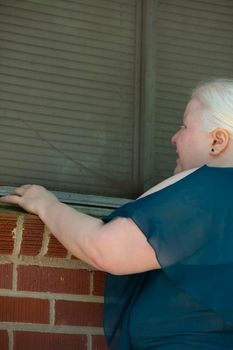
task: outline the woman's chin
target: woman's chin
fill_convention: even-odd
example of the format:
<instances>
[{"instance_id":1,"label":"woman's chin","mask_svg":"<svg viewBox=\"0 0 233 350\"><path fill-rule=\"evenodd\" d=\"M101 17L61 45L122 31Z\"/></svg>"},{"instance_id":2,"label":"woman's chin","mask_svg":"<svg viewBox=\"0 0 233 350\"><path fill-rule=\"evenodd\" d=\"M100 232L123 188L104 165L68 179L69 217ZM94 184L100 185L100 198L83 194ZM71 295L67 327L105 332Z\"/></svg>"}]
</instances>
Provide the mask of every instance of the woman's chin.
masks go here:
<instances>
[{"instance_id":1,"label":"woman's chin","mask_svg":"<svg viewBox=\"0 0 233 350\"><path fill-rule=\"evenodd\" d=\"M174 174L180 173L182 170L180 166L179 167L179 163L178 162L174 170Z\"/></svg>"}]
</instances>

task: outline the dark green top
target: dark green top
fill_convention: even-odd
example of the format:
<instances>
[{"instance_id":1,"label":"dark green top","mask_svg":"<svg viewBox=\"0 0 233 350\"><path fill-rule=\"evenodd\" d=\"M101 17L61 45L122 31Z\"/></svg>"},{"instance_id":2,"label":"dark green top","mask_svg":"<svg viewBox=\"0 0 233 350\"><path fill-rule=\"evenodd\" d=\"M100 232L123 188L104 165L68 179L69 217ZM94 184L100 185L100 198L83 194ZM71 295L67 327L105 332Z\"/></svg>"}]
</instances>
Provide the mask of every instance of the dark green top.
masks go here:
<instances>
[{"instance_id":1,"label":"dark green top","mask_svg":"<svg viewBox=\"0 0 233 350\"><path fill-rule=\"evenodd\" d=\"M120 276L115 276L108 274L105 293L105 308L104 321L105 333L111 350L150 350L154 349L169 350L207 350L233 349L233 168L221 168L209 167L205 165L189 175L173 184L159 191L125 205L102 219L105 223L116 217L128 217L132 219L145 235L156 253L162 269L144 273Z\"/></svg>"}]
</instances>

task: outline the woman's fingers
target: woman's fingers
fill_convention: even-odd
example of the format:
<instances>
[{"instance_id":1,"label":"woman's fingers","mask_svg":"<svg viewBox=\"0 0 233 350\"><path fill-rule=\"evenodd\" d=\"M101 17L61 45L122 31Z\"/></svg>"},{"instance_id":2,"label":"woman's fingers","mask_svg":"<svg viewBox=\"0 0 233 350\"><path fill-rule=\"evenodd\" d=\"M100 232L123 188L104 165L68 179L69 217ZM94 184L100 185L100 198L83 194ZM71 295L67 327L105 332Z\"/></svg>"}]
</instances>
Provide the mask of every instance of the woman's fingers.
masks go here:
<instances>
[{"instance_id":1,"label":"woman's fingers","mask_svg":"<svg viewBox=\"0 0 233 350\"><path fill-rule=\"evenodd\" d=\"M20 205L21 202L23 198L22 197L25 193L25 192L32 186L28 184L15 188L14 190L11 194L1 197L0 198L0 202L3 203L7 203Z\"/></svg>"},{"instance_id":2,"label":"woman's fingers","mask_svg":"<svg viewBox=\"0 0 233 350\"><path fill-rule=\"evenodd\" d=\"M22 199L20 196L12 194L13 195L9 195L2 197L0 197L0 202L3 203L16 204L20 204L20 202Z\"/></svg>"},{"instance_id":3,"label":"woman's fingers","mask_svg":"<svg viewBox=\"0 0 233 350\"><path fill-rule=\"evenodd\" d=\"M13 193L12 194L12 195L16 195L21 196L25 193L25 191L31 187L31 185L25 185L15 188Z\"/></svg>"},{"instance_id":4,"label":"woman's fingers","mask_svg":"<svg viewBox=\"0 0 233 350\"><path fill-rule=\"evenodd\" d=\"M19 205L27 211L36 214L38 214L40 208L47 204L48 200L51 203L58 201L57 198L48 191L43 187L38 185L31 185L27 184L16 188L14 189L13 193L6 196L0 198L0 203L4 203L13 204Z\"/></svg>"}]
</instances>

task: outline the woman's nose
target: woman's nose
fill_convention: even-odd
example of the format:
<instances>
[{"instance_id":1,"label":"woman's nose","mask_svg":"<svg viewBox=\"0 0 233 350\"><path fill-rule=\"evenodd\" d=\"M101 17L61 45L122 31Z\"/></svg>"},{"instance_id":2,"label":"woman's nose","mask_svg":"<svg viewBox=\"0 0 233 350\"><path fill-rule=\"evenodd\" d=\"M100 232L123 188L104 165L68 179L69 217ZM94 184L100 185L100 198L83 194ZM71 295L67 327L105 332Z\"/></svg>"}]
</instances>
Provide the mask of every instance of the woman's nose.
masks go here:
<instances>
[{"instance_id":1,"label":"woman's nose","mask_svg":"<svg viewBox=\"0 0 233 350\"><path fill-rule=\"evenodd\" d=\"M178 134L178 132L176 132L171 138L171 143L174 145L176 145L177 138Z\"/></svg>"}]
</instances>

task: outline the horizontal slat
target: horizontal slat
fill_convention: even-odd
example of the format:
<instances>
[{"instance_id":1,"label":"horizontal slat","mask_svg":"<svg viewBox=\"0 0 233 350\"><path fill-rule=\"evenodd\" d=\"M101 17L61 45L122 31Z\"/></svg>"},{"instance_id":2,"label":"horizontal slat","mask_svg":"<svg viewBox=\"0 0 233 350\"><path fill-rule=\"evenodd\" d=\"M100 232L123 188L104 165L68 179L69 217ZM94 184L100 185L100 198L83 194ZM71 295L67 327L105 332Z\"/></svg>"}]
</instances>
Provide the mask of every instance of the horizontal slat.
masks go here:
<instances>
[{"instance_id":1,"label":"horizontal slat","mask_svg":"<svg viewBox=\"0 0 233 350\"><path fill-rule=\"evenodd\" d=\"M15 112L15 115L19 115L20 118L24 114L28 116L34 112L32 120L37 117L43 119L48 117L53 119L57 121L60 117L69 121L71 121L71 126L73 122L74 124L75 119L80 118L83 122L86 118L89 124L92 118L97 122L104 123L107 117L103 114L99 114L95 112L81 110L77 112L70 110L58 109L54 109L46 108L43 106L30 105L25 103L15 102L13 104L10 98L7 100L2 99L0 108L6 109L4 112L6 116L9 110ZM119 117L119 119L115 116L111 114L107 114L108 117L106 123L113 123L117 125L128 126L132 125L132 121L129 119Z\"/></svg>"},{"instance_id":2,"label":"horizontal slat","mask_svg":"<svg viewBox=\"0 0 233 350\"><path fill-rule=\"evenodd\" d=\"M5 112L4 109L0 109L0 124L17 128L23 127L29 129L36 129L38 133L41 130L51 130L55 133L64 133L69 134L75 136L79 135L92 137L94 139L104 135L106 139L119 142L125 138L129 142L129 135L131 131L132 126L125 125L123 129L121 124L117 124L113 129L112 123L104 124L95 121L88 123L84 120L77 120L73 123L69 122L66 118L62 121L58 120L58 124L52 121L54 120L46 119L46 115L43 120L38 119L39 116L34 116L34 118L30 118L30 113L27 118L24 113L15 113L15 111L9 111Z\"/></svg>"},{"instance_id":3,"label":"horizontal slat","mask_svg":"<svg viewBox=\"0 0 233 350\"><path fill-rule=\"evenodd\" d=\"M117 14L111 17L101 15L104 11L100 10L99 15L94 13L95 14L90 13L93 7L89 7L89 12L85 10L85 6L82 7L82 11L74 11L73 9L69 9L59 8L55 6L42 5L39 3L35 3L28 1L18 0L16 1L12 0L8 0L7 4L1 5L2 8L9 11L13 8L15 12L17 9L19 13L26 13L30 12L33 18L36 14L36 20L47 21L53 21L56 23L63 23L75 21L83 21L86 23L90 23L97 24L101 26L105 25L106 27L111 28L111 27L123 29L127 31L134 29L133 16L131 22L128 15L128 20L124 20L124 14ZM99 12L97 8L95 12ZM105 13L108 11L105 9Z\"/></svg>"},{"instance_id":4,"label":"horizontal slat","mask_svg":"<svg viewBox=\"0 0 233 350\"><path fill-rule=\"evenodd\" d=\"M78 69L74 70L71 66L69 69L69 62L67 67L56 66L56 61L53 66L52 61L49 65L42 63L38 63L33 64L33 55L31 56L32 60L30 64L23 60L20 60L20 53L19 55L19 59L16 64L16 59L10 59L4 66L3 62L5 62L4 58L1 58L2 63L1 64L2 70L9 74L16 74L20 75L20 69L24 70L26 77L30 78L34 78L40 80L46 80L46 74L48 75L47 80L62 83L63 79L65 84L68 83L75 84L75 79L83 79L96 82L113 84L114 80L116 84L122 84L122 86L132 86L131 80L133 76L133 69L124 71L125 74L121 73L120 68L112 67L113 68L108 68L85 63L83 62L76 62ZM5 42L2 46L2 50L10 50L14 47L16 49L22 50L25 48L21 45ZM27 47L28 52L30 52L30 47ZM0 39L0 48L2 42ZM116 74L118 70L119 74ZM36 53L34 51L34 56Z\"/></svg>"},{"instance_id":5,"label":"horizontal slat","mask_svg":"<svg viewBox=\"0 0 233 350\"><path fill-rule=\"evenodd\" d=\"M160 142L159 138L156 143L154 145L154 152L156 152L156 154L161 154L161 156L165 156L171 158L171 155L173 155L173 161L176 161L174 160L176 156L175 151L175 147L170 144L170 142L169 142L165 145L160 143Z\"/></svg>"},{"instance_id":6,"label":"horizontal slat","mask_svg":"<svg viewBox=\"0 0 233 350\"><path fill-rule=\"evenodd\" d=\"M166 35L166 34L160 36L160 38L158 42L159 45L165 43L170 46L176 46L177 48L184 47L193 50L203 50L201 49L211 52L219 52L222 50L231 53L233 51L230 38L226 38L222 37L217 39L216 36L214 41L213 37L210 32L210 34L203 34L200 40L199 36L199 34L197 38L193 36L190 37L190 40L187 40L187 37L182 36L182 33L175 33L174 31L171 33ZM209 38L213 38L210 41Z\"/></svg>"},{"instance_id":7,"label":"horizontal slat","mask_svg":"<svg viewBox=\"0 0 233 350\"><path fill-rule=\"evenodd\" d=\"M78 113L78 119L77 117L77 113L66 113L64 119L64 113L57 114L36 113L35 111L32 116L33 109L27 108L31 106L16 104L17 109L14 109L12 104L10 107L10 103L11 102L7 103L3 100L0 107L0 113L3 118L10 118L17 119L20 121L24 121L28 123L33 123L33 124L39 120L45 125L48 124L59 125L62 127L68 126L72 128L93 129L97 128L107 132L113 133L118 133L124 129L123 134L129 132L132 127L132 121L129 119L113 118L109 117L107 120L103 115L99 115L90 113Z\"/></svg>"},{"instance_id":8,"label":"horizontal slat","mask_svg":"<svg viewBox=\"0 0 233 350\"><path fill-rule=\"evenodd\" d=\"M122 0L101 0L101 3L99 0L98 8L108 9L115 10L119 11L119 7L126 13L131 13L131 14L135 13L135 0L126 0L128 1ZM96 0L68 0L69 3L82 4L89 5L87 6L95 7L96 5ZM41 0L36 0L39 1Z\"/></svg>"},{"instance_id":9,"label":"horizontal slat","mask_svg":"<svg viewBox=\"0 0 233 350\"><path fill-rule=\"evenodd\" d=\"M13 166L15 161L17 162L22 161L21 165L19 165L22 169L22 166L26 168L28 172L28 176L30 177L30 169L34 162L46 173L49 169L53 172L54 180L62 176L63 178L72 176L74 181L81 182L85 179L76 179L79 174L84 172L110 174L114 175L114 177L120 175L120 177L124 175L127 179L131 174L130 169L132 165L126 160L128 159L122 156L121 163L119 159L109 159L106 161L101 160L101 155L98 160L98 155L93 155L93 153L86 153L85 157L83 157L83 152L77 160L77 154L63 153L54 151L52 148L42 149L40 154L36 154L35 148L31 147L31 153L28 146L13 143L13 140L10 144L6 140L5 146L1 152L1 156L9 166ZM6 156L6 151L8 151L9 157ZM8 150L6 149L8 145ZM113 158L114 154L112 154ZM5 171L7 171L6 167Z\"/></svg>"},{"instance_id":10,"label":"horizontal slat","mask_svg":"<svg viewBox=\"0 0 233 350\"><path fill-rule=\"evenodd\" d=\"M190 80L193 73L197 72L196 79L194 74L192 81L197 81L195 80L199 79L199 74L205 78L205 74L212 75L212 72L218 74L219 69L223 74L230 73L230 59L225 59L224 61L220 60L210 59L207 63L207 59L201 57L201 55L195 57L191 56L185 58L180 55L172 53L167 52L167 58L165 62L160 61L161 69L160 73L162 72L163 74L168 76L172 70L174 76L179 74L189 76L190 72ZM159 59L164 58L164 55L161 55ZM168 74L166 74L166 66L168 70ZM208 67L211 71L209 73ZM177 72L174 70L177 69Z\"/></svg>"},{"instance_id":11,"label":"horizontal slat","mask_svg":"<svg viewBox=\"0 0 233 350\"><path fill-rule=\"evenodd\" d=\"M24 23L20 18L15 24L15 17L9 17L8 22L5 17L6 16L0 15L0 31L4 37L4 33L15 33L37 39L38 38L46 38L46 40L52 40L55 42L64 43L81 47L91 47L115 52L116 53L122 53L122 61L128 57L124 54L129 54L133 55L134 51L134 46L132 46L132 40L130 40L131 45L129 45L127 41L125 42L124 38L122 38L121 42L115 42L113 36L110 37L108 41L105 41L96 33L91 32L89 36L86 33L86 31L81 32L76 30L73 34L70 33L64 34L64 31L62 32L49 31L44 28L35 28ZM33 22L30 24L33 25Z\"/></svg>"},{"instance_id":12,"label":"horizontal slat","mask_svg":"<svg viewBox=\"0 0 233 350\"><path fill-rule=\"evenodd\" d=\"M131 153L131 147L125 147L123 143L121 146L117 142L117 148L112 146L113 142L107 142L104 144L92 144L84 143L80 142L78 138L76 143L67 142L63 140L54 139L50 140L48 136L44 135L41 132L40 137L35 137L34 132L32 131L28 132L26 136L20 135L19 136L19 132L13 132L7 133L7 131L2 130L2 142L10 142L14 144L24 145L30 147L41 147L41 153L43 149L47 151L51 149L53 150L55 149L62 157L75 162L82 158L84 161L88 161L88 157L92 159L96 157L108 156L115 157L119 156L120 151L121 153L121 159L126 159L126 162L123 164L127 164L127 160ZM105 151L107 147L112 147L110 151ZM104 164L104 160L99 159L96 163L103 162Z\"/></svg>"},{"instance_id":13,"label":"horizontal slat","mask_svg":"<svg viewBox=\"0 0 233 350\"><path fill-rule=\"evenodd\" d=\"M161 69L161 73L159 78L161 81L164 77L164 79L169 79L167 78L172 77L174 79L186 79L192 83L192 86L186 91L188 95L191 90L191 88L195 88L194 87L198 82L208 80L214 78L223 77L230 78L232 77L232 73L230 71L230 65L225 65L227 66L223 69L220 67L215 68L215 70L211 68L208 72L208 67L206 67L206 71L203 66L203 72L197 66L196 73L195 72L195 67L191 67L193 68L189 70L187 69L189 68L182 70L182 65L180 64L174 66L178 66L176 72L174 67L172 70L172 65L175 63L172 63L170 69Z\"/></svg>"},{"instance_id":14,"label":"horizontal slat","mask_svg":"<svg viewBox=\"0 0 233 350\"><path fill-rule=\"evenodd\" d=\"M1 46L3 46L4 42L11 43L16 43L24 46L21 47L31 47L31 51L36 52L40 49L40 55L54 57L58 56L62 58L66 58L69 60L75 60L78 62L82 62L86 56L87 63L93 63L94 58L98 60L96 63L98 65L116 66L118 60L122 62L123 68L128 69L130 67L129 63L133 61L133 57L124 53L117 51L94 47L81 45L77 40L77 44L72 44L54 40L50 41L44 38L35 37L27 35L27 36L14 33L10 32L2 31L0 35L1 42ZM100 59L102 59L104 63L100 64ZM119 61L118 64L119 67Z\"/></svg>"},{"instance_id":15,"label":"horizontal slat","mask_svg":"<svg viewBox=\"0 0 233 350\"><path fill-rule=\"evenodd\" d=\"M189 16L191 19L195 17L205 19L206 21L214 19L216 22L220 21L223 23L229 21L230 23L230 18L233 12L233 6L228 0L224 7L224 5L222 1L215 4L213 2L210 4L206 2L200 1L196 1L176 0L176 2L170 0L166 0L159 3L159 9L160 13L163 11L175 14L179 14L181 16Z\"/></svg>"},{"instance_id":16,"label":"horizontal slat","mask_svg":"<svg viewBox=\"0 0 233 350\"><path fill-rule=\"evenodd\" d=\"M10 172L13 169L17 169L17 174L27 173L27 175L30 170L30 177L37 178L41 176L41 180L50 180L52 174L54 181L62 182L67 181L74 185L77 181L77 177L81 172L85 178L80 182L88 184L91 180L88 178L95 173L95 175L103 176L106 180L106 186L109 178L123 180L128 178L129 174L125 171L112 170L106 174L102 169L102 171L93 164L91 163L86 165L85 167L80 165L74 168L73 171L66 166L64 166L64 161L56 164L58 165L51 167L50 168L49 164L36 162L34 161L37 164L33 167L33 171L31 171L32 164L34 162L24 161L19 161L19 159L12 158L10 165L8 160L3 156L1 160L2 162L2 166Z\"/></svg>"},{"instance_id":17,"label":"horizontal slat","mask_svg":"<svg viewBox=\"0 0 233 350\"><path fill-rule=\"evenodd\" d=\"M45 167L38 169L31 169L31 166L27 167L27 163L20 164L20 162L13 162L10 164L5 160L3 158L3 166L1 170L1 176L9 175L10 178L15 177L15 183L19 184L22 183L23 178L28 179L26 183L31 183L46 184L46 182L53 183L53 189L58 189L61 185L69 186L69 188L82 185L83 186L94 186L99 184L99 188L103 189L105 187L107 188L111 185L116 184L114 185L123 191L124 186L127 191L127 186L131 186L131 178L129 173L110 172L108 173L105 171L98 169L92 166L80 166L75 168L76 172L75 173L63 174L64 167L60 164L60 170L55 173L53 172L49 172L49 169ZM1 182L2 185L6 185L4 184Z\"/></svg>"},{"instance_id":18,"label":"horizontal slat","mask_svg":"<svg viewBox=\"0 0 233 350\"><path fill-rule=\"evenodd\" d=\"M215 2L210 0L211 4L206 1L194 1L178 0L175 2L171 0L167 0L159 2L158 7L158 18L161 14L166 13L178 14L180 17L184 16L188 16L191 20L196 17L196 18L206 18L207 24L209 19L213 19L213 17L217 24L219 20L223 24L229 20L231 15L233 11L233 5L231 1L227 0L224 3L223 1L219 2Z\"/></svg>"},{"instance_id":19,"label":"horizontal slat","mask_svg":"<svg viewBox=\"0 0 233 350\"><path fill-rule=\"evenodd\" d=\"M2 163L1 175L7 175L16 176L15 183L19 183L18 177L24 177L38 182L38 184L54 181L54 187L67 183L70 187L81 184L86 185L90 184L91 185L100 183L100 187L107 187L111 184L115 183L119 187L122 185L130 185L130 175L125 172L113 172L113 171L106 173L107 172L90 165L80 166L75 168L76 172L71 172L68 174L63 170L67 169L61 164L56 169L60 169L55 172L49 171L49 168L44 165L40 167L38 166L32 169L31 168L31 164L29 163L13 161L9 164L8 160L3 158ZM81 174L82 178L79 178Z\"/></svg>"},{"instance_id":20,"label":"horizontal slat","mask_svg":"<svg viewBox=\"0 0 233 350\"><path fill-rule=\"evenodd\" d=\"M186 79L182 79L179 81L177 80L175 76L170 76L169 74L167 78L165 74L164 76L163 73L161 79L158 79L158 89L161 89L159 90L164 91L164 89L170 89L170 91L174 91L176 88L176 91L179 91L182 95L185 94L190 94L193 88L193 84L195 84L196 80L194 79L193 81L189 79L185 80ZM191 66L188 67L191 68Z\"/></svg>"},{"instance_id":21,"label":"horizontal slat","mask_svg":"<svg viewBox=\"0 0 233 350\"><path fill-rule=\"evenodd\" d=\"M80 81L75 84L77 85L65 84L57 84L52 81L41 80L37 80L33 79L33 76L30 78L25 77L22 72L18 75L14 74L7 74L4 69L4 74L2 71L0 74L0 80L12 85L18 85L32 88L49 92L55 92L62 93L64 99L67 95L71 98L81 93L81 95L87 96L95 98L103 98L103 96L105 100L112 100L118 102L122 102L123 97L125 97L125 104L129 104L132 103L133 97L132 93L127 93L127 89L124 89L125 94L126 95L122 96L122 92L119 88L114 91L108 90L106 85L105 89L98 89L93 87L93 84L87 81ZM0 60L1 63L1 57Z\"/></svg>"},{"instance_id":22,"label":"horizontal slat","mask_svg":"<svg viewBox=\"0 0 233 350\"><path fill-rule=\"evenodd\" d=\"M26 95L31 100L32 96L39 99L44 99L44 101L48 101L47 105L53 105L53 101L59 101L59 105L64 103L65 109L68 102L71 106L71 110L74 103L75 107L80 104L88 104L89 106L118 108L122 110L126 109L130 110L132 106L132 101L126 101L123 107L123 102L120 98L117 102L117 100L109 99L105 98L105 94L102 94L102 96L96 97L85 94L82 89L78 89L75 93L70 94L65 92L64 93L52 90L48 90L46 84L44 84L44 88L34 87L30 86L26 86L20 83L20 81L12 83L8 83L3 75L4 82L4 92L9 92L15 94Z\"/></svg>"},{"instance_id":23,"label":"horizontal slat","mask_svg":"<svg viewBox=\"0 0 233 350\"><path fill-rule=\"evenodd\" d=\"M103 114L107 116L111 115L114 116L123 116L127 117L127 116L131 115L132 111L126 108L122 104L121 109L114 109L110 107L104 106L88 105L87 102L82 102L79 98L79 102L75 103L70 103L63 101L62 102L57 100L54 101L50 99L31 96L30 99L27 94L24 95L19 93L12 95L12 91L6 92L8 91L2 91L0 86L0 100L11 101L14 109L14 102L18 103L32 104L34 108L42 106L44 111L51 109L55 110L56 109L62 109L65 114L70 110L78 112L87 111L95 113L99 113Z\"/></svg>"},{"instance_id":24,"label":"horizontal slat","mask_svg":"<svg viewBox=\"0 0 233 350\"><path fill-rule=\"evenodd\" d=\"M81 169L86 167L101 172L106 172L106 169L111 169L109 173L115 175L119 174L129 177L131 164L123 157L120 163L120 159L109 159L106 161L98 161L96 156L91 153L87 154L84 159L82 154L77 161L77 155L72 156L68 153L69 158L66 157L66 154L54 151L54 149L42 149L41 154L36 154L36 150L32 148L31 152L28 151L28 148L23 145L15 144L13 142L9 143L5 142L5 146L0 152L1 159L4 159L6 163L10 160L12 166L16 160L17 164L20 158L21 166L25 167L30 170L33 164L31 163L36 163L38 167L46 172L46 169L50 168L56 178L58 177L62 169L62 176L73 176L75 179ZM8 155L6 157L6 150Z\"/></svg>"},{"instance_id":25,"label":"horizontal slat","mask_svg":"<svg viewBox=\"0 0 233 350\"><path fill-rule=\"evenodd\" d=\"M174 108L174 110L180 110L182 107L182 101L181 101L178 99L169 99L169 96L168 96L164 94L163 96L158 96L158 108L161 107L166 108L170 108L170 109Z\"/></svg>"},{"instance_id":26,"label":"horizontal slat","mask_svg":"<svg viewBox=\"0 0 233 350\"><path fill-rule=\"evenodd\" d=\"M168 10L159 13L159 20L162 21L171 21L178 24L178 23L182 23L189 27L192 26L196 26L196 30L198 26L200 28L199 29L204 31L209 28L212 28L218 30L220 24L222 26L221 27L220 31L224 31L231 30L231 25L230 18L228 21L227 19L222 23L221 23L220 19L218 23L214 18L209 20L208 20L204 18L196 17L192 17L190 14L189 16L177 13L173 13Z\"/></svg>"},{"instance_id":27,"label":"horizontal slat","mask_svg":"<svg viewBox=\"0 0 233 350\"><path fill-rule=\"evenodd\" d=\"M15 136L15 140L22 137L24 141L28 140L28 143L33 143L36 139L48 142L56 147L56 145L64 145L60 149L72 147L72 149L76 149L80 151L84 147L91 150L93 147L93 152L98 154L98 151L94 151L97 149L101 150L102 146L104 148L111 144L112 147L119 150L121 147L125 152L131 150L132 150L131 142L127 139L116 140L112 140L110 137L106 138L101 137L102 135L98 137L92 137L91 132L89 137L86 135L71 135L68 133L56 133L52 130L51 132L43 130L21 128L17 127L17 132L15 135L11 128L15 126L13 125L8 127L4 126L0 123L2 133L10 135Z\"/></svg>"},{"instance_id":28,"label":"horizontal slat","mask_svg":"<svg viewBox=\"0 0 233 350\"><path fill-rule=\"evenodd\" d=\"M181 46L176 46L178 47L171 45L168 46L165 42L164 44L160 43L160 50L161 48L160 54L159 52L160 57L164 55L169 55L169 59L174 58L172 59L176 60L176 56L174 55L177 55L177 59L184 61L188 59L189 57L195 64L195 60L198 59L204 63L207 58L210 62L210 64L220 61L224 63L226 63L230 62L230 57L228 56L232 53L232 49L228 50L228 47L226 47L225 53L222 51L215 51L213 46L212 50L211 51L208 47L205 51L200 46L200 49L192 47L191 49L188 44L185 48L185 45ZM226 55L227 54L229 50L229 55Z\"/></svg>"},{"instance_id":29,"label":"horizontal slat","mask_svg":"<svg viewBox=\"0 0 233 350\"><path fill-rule=\"evenodd\" d=\"M17 16L14 12L14 16L2 13L0 13L0 22L2 26L13 26L12 30L17 26L25 29L37 31L38 30L46 35L45 33L53 34L55 35L59 34L65 36L70 40L74 40L74 38L80 37L95 40L99 44L103 43L107 43L111 45L119 45L119 46L123 52L131 52L134 46L132 42L132 35L128 38L125 34L122 38L122 32L113 31L103 32L99 31L95 28L86 25L82 22L77 22L76 26L65 26L60 24L52 23L44 23L42 28L41 23L29 18Z\"/></svg>"},{"instance_id":30,"label":"horizontal slat","mask_svg":"<svg viewBox=\"0 0 233 350\"><path fill-rule=\"evenodd\" d=\"M69 33L70 31L72 36L74 32L80 32L81 33L86 31L89 34L94 32L100 38L103 34L103 37L109 39L110 36L116 42L120 42L119 38L123 35L124 37L124 42L128 41L128 42L132 41L134 35L134 31L123 31L122 28L113 28L106 26L93 23L89 25L84 21L61 21L56 21L54 17L52 21L48 19L47 22L43 17L43 15L40 19L36 18L39 16L31 16L23 11L11 8L7 8L0 6L1 14L9 21L9 17L16 18L16 23L21 20L21 23L31 23L31 18L33 18L33 22L37 23L33 26L36 28L43 26L43 28L48 28L51 32L51 27L56 32L60 32L63 28L63 33ZM57 28L61 29L58 31Z\"/></svg>"},{"instance_id":31,"label":"horizontal slat","mask_svg":"<svg viewBox=\"0 0 233 350\"><path fill-rule=\"evenodd\" d=\"M26 5L22 0L19 8L24 8L28 10L34 10L36 7L37 12L46 13L59 14L59 11L62 10L62 14L64 14L64 17L68 16L69 18L72 13L75 17L80 14L86 14L98 16L98 18L112 18L114 22L119 15L123 21L129 21L129 14L133 14L133 8L128 6L124 6L124 7L120 4L112 3L113 6L109 6L109 9L105 6L97 6L96 2L91 4L85 1L75 1L77 2L65 1L67 2L57 0L51 4L46 0L41 0L37 1L29 1ZM8 0L8 5L10 2ZM18 4L20 1L18 0ZM131 11L128 10L131 9Z\"/></svg>"},{"instance_id":32,"label":"horizontal slat","mask_svg":"<svg viewBox=\"0 0 233 350\"><path fill-rule=\"evenodd\" d=\"M131 7L135 7L135 0L108 0L108 2L114 5L115 4L125 5ZM85 0L77 0L82 2ZM67 0L70 1L77 1L75 0ZM93 0L86 0L89 1L95 1Z\"/></svg>"},{"instance_id":33,"label":"horizontal slat","mask_svg":"<svg viewBox=\"0 0 233 350\"><path fill-rule=\"evenodd\" d=\"M232 8L232 1L230 0L221 0L221 4L218 0L196 0L196 3L201 5L203 4L207 4L209 7L210 8L214 5L220 5L223 6L221 7Z\"/></svg>"},{"instance_id":34,"label":"horizontal slat","mask_svg":"<svg viewBox=\"0 0 233 350\"><path fill-rule=\"evenodd\" d=\"M205 28L201 31L197 29L197 24L184 23L183 21L177 22L171 20L169 21L161 21L161 36L166 35L174 36L174 37L178 36L182 38L187 38L191 41L200 40L200 42L206 41L208 37L208 43L216 43L221 43L223 39L226 40L226 44L229 43L232 35L232 30L222 30L221 28L209 26ZM212 33L214 33L214 38L212 34Z\"/></svg>"}]
</instances>

